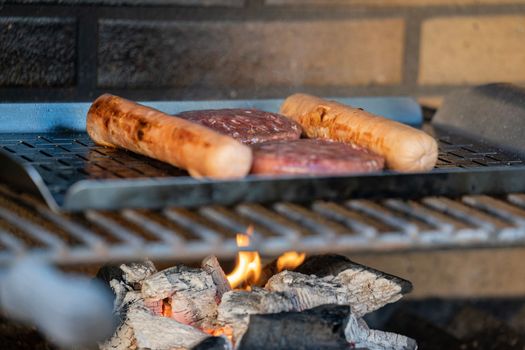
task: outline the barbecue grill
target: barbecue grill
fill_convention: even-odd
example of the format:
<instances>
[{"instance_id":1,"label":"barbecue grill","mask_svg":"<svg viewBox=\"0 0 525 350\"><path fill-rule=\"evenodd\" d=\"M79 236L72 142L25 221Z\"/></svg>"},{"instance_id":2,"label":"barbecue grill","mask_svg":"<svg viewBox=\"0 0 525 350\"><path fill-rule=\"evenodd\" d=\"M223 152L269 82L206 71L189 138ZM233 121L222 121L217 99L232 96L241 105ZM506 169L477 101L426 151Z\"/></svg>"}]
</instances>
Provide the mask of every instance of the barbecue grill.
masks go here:
<instances>
[{"instance_id":1,"label":"barbecue grill","mask_svg":"<svg viewBox=\"0 0 525 350\"><path fill-rule=\"evenodd\" d=\"M375 174L322 177L315 176L251 177L242 180L224 181L193 179L180 169L133 153L95 145L83 130L88 104L20 104L0 105L0 119L4 119L0 131L0 158L3 169L2 175L0 222L2 228L0 262L6 263L21 253L37 255L53 262L74 263L134 259L147 256L153 259L196 259L212 253L221 257L232 257L237 250L234 238L236 232L245 232L249 225L254 225L253 247L269 257L286 250L346 252L367 250L423 249L461 245L507 245L522 241L525 233L525 186L525 153L519 153L520 138L509 138L505 144L498 131L486 134L499 126L492 121L493 128L473 122L484 113L473 114L454 107L455 99L472 100L488 93L509 95L520 93L520 89L505 85L491 85L472 89L450 97L442 109L449 112L440 114L422 127L439 141L439 159L434 171L422 174L397 174L387 171ZM407 123L416 124L422 120L419 108L408 98L370 98L366 99L342 99L347 103L365 107ZM172 113L189 108L200 109L223 107L257 107L271 111L277 110L281 100L182 102L158 102L149 104ZM485 107L485 114L493 113L492 108L503 109L495 101ZM16 123L8 122L14 111L22 113ZM455 112L462 116L459 123Z\"/></svg>"},{"instance_id":2,"label":"barbecue grill","mask_svg":"<svg viewBox=\"0 0 525 350\"><path fill-rule=\"evenodd\" d=\"M38 259L39 264L56 263L67 265L129 261L142 259L194 261L210 254L229 260L238 252L234 234L253 228L253 238L248 249L257 249L262 256L272 257L288 250L339 253L467 247L488 247L516 245L525 243L525 154L519 137L502 138L500 125L494 123L491 128L473 121L481 116L454 107L456 97L451 97L432 121L421 126L439 141L439 159L434 171L422 174L397 174L389 171L355 176L325 176L249 177L241 180L225 181L192 179L183 171L163 163L124 151L96 146L83 130L88 104L18 104L0 105L0 120L10 121L13 112L21 113L17 123L4 122L0 128L0 164L2 168L0 190L0 264L6 266L18 257L27 256ZM349 105L359 103L369 109L384 108L396 119L416 125L422 119L418 107L410 99L396 98L344 99ZM276 112L279 100L184 102L154 102L149 104L171 113L189 108L202 109L219 106L254 107ZM474 99L487 92L487 87L465 91L463 99ZM516 91L515 86L489 86L489 91ZM494 102L485 109L490 114Z\"/></svg>"}]
</instances>

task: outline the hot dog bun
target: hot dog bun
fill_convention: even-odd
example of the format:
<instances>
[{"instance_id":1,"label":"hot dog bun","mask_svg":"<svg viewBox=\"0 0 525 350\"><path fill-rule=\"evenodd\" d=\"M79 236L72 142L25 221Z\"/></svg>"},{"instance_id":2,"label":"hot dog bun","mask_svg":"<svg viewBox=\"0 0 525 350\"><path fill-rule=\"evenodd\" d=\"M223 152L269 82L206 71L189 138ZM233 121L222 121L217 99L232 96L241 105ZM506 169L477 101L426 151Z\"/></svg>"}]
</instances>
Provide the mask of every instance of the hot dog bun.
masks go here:
<instances>
[{"instance_id":1,"label":"hot dog bun","mask_svg":"<svg viewBox=\"0 0 525 350\"><path fill-rule=\"evenodd\" d=\"M96 143L106 146L123 148L144 155L163 161L186 170L195 177L230 178L243 177L249 172L252 161L252 152L250 148L229 137L218 133L205 127L177 117L168 115L156 110L113 95L105 94L95 100L88 112L87 119L87 132Z\"/></svg>"},{"instance_id":2,"label":"hot dog bun","mask_svg":"<svg viewBox=\"0 0 525 350\"><path fill-rule=\"evenodd\" d=\"M294 94L286 99L280 108L280 113L299 123L308 137L330 139L343 142L350 142L366 148L379 155L384 157L388 168L401 172L414 172L431 170L436 164L438 153L437 142L430 136L424 132L401 123L377 116L362 110L331 101L304 94Z\"/></svg>"}]
</instances>

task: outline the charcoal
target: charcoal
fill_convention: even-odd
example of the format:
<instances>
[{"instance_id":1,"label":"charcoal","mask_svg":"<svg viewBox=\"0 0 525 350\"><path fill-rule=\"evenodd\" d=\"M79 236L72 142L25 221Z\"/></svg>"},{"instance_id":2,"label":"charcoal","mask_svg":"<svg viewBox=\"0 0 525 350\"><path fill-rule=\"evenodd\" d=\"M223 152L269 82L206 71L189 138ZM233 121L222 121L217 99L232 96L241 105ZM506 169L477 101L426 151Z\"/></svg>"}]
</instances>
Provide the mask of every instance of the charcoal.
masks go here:
<instances>
[{"instance_id":1,"label":"charcoal","mask_svg":"<svg viewBox=\"0 0 525 350\"><path fill-rule=\"evenodd\" d=\"M349 349L350 345L345 339L345 329L349 320L350 312L350 306L334 305L324 305L300 312L286 312L258 315L250 315L249 326L238 346L238 350L257 350L269 349L273 350L286 349L312 350L317 349Z\"/></svg>"},{"instance_id":2,"label":"charcoal","mask_svg":"<svg viewBox=\"0 0 525 350\"><path fill-rule=\"evenodd\" d=\"M211 336L213 337L208 337L192 348L192 350L229 350L232 348L231 344L228 340L227 338L219 336Z\"/></svg>"},{"instance_id":3,"label":"charcoal","mask_svg":"<svg viewBox=\"0 0 525 350\"><path fill-rule=\"evenodd\" d=\"M307 257L303 263L293 271L308 275L314 275L318 277L323 277L331 275L336 276L342 272L349 269L356 270L364 270L372 273L380 278L383 278L401 286L401 294L407 294L412 290L412 286L411 282L398 277L354 262L344 256L337 254L323 254L321 255L315 255Z\"/></svg>"},{"instance_id":4,"label":"charcoal","mask_svg":"<svg viewBox=\"0 0 525 350\"><path fill-rule=\"evenodd\" d=\"M141 292L144 299L149 302L164 300L165 298L172 308L171 317L180 322L201 327L207 327L215 319L217 312L217 306L216 302L217 288L211 276L205 271L201 269L188 267L179 265L158 272L150 276L143 281Z\"/></svg>"},{"instance_id":5,"label":"charcoal","mask_svg":"<svg viewBox=\"0 0 525 350\"><path fill-rule=\"evenodd\" d=\"M107 285L111 285L111 281L116 281L127 285L133 289L138 290L141 288L141 282L153 273L157 272L155 267L151 261L146 260L142 262L134 262L120 265L108 264L102 266L96 274L96 278L102 281Z\"/></svg>"},{"instance_id":6,"label":"charcoal","mask_svg":"<svg viewBox=\"0 0 525 350\"><path fill-rule=\"evenodd\" d=\"M264 289L254 287L251 292L245 291L231 291L224 294L222 302L218 308L218 314L217 318L220 323L232 327L233 331L233 338L236 340L242 336L248 327L249 319L249 315L256 314L268 314L286 311L296 311L299 309L293 297L287 293L275 292L270 292Z\"/></svg>"},{"instance_id":7,"label":"charcoal","mask_svg":"<svg viewBox=\"0 0 525 350\"><path fill-rule=\"evenodd\" d=\"M223 295L223 294L227 292L232 290L231 286L218 260L215 256L211 255L203 259L201 265L204 271L205 271L211 276L213 281L216 286L216 301L219 305Z\"/></svg>"},{"instance_id":8,"label":"charcoal","mask_svg":"<svg viewBox=\"0 0 525 350\"><path fill-rule=\"evenodd\" d=\"M139 292L133 291L128 293L125 303L126 312L123 316L123 320L112 337L100 345L100 350L114 350L147 349L166 350L171 349L188 348L192 347L209 336L194 327L180 323L171 318L154 315L144 304Z\"/></svg>"},{"instance_id":9,"label":"charcoal","mask_svg":"<svg viewBox=\"0 0 525 350\"><path fill-rule=\"evenodd\" d=\"M256 286L260 287L264 287L268 281L271 277L279 272L277 266L277 260L279 259L275 259L265 265L262 270L259 279L256 284Z\"/></svg>"},{"instance_id":10,"label":"charcoal","mask_svg":"<svg viewBox=\"0 0 525 350\"><path fill-rule=\"evenodd\" d=\"M120 269L118 265L110 264L106 264L101 267L98 271L96 275L96 278L100 280L106 284L109 285L110 281L115 280L119 281L124 282L124 280L123 276L124 272Z\"/></svg>"},{"instance_id":11,"label":"charcoal","mask_svg":"<svg viewBox=\"0 0 525 350\"><path fill-rule=\"evenodd\" d=\"M273 292L286 292L295 299L299 310L304 310L324 304L350 305L353 312L357 317L361 317L388 304L399 300L402 296L400 286L365 269L353 269L349 268L340 273L335 277L331 275L320 278L314 275L307 275L292 271L283 271L270 278L265 288Z\"/></svg>"}]
</instances>

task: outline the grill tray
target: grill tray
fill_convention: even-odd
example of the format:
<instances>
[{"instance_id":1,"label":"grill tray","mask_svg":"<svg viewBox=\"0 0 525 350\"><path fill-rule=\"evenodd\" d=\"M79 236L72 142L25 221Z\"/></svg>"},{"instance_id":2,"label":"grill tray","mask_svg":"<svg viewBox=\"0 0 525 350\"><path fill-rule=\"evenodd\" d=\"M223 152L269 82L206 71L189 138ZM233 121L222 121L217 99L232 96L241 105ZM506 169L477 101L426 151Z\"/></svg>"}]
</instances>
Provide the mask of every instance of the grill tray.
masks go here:
<instances>
[{"instance_id":1,"label":"grill tray","mask_svg":"<svg viewBox=\"0 0 525 350\"><path fill-rule=\"evenodd\" d=\"M6 110L24 112L17 115L17 128L8 122L0 124L0 180L19 188L40 194L52 209L74 211L90 208L103 209L114 209L128 207L158 208L168 206L191 207L213 204L227 205L244 202L306 201L316 199L335 200L349 198L416 197L431 195L494 194L525 191L525 157L519 153L506 150L504 146L491 144L446 126L425 125L424 129L439 140L440 154L436 169L425 174L398 174L387 171L373 174L344 176L293 176L265 177L249 176L245 179L231 181L199 180L189 177L186 172L166 164L129 152L101 147L94 144L83 130L88 104L69 104L65 111L52 104L35 107L11 104L0 106L0 121L8 117ZM213 107L255 107L276 112L279 100L256 101L233 101L178 103L174 111L174 103L157 103L155 107L172 113L187 109L203 109ZM406 122L413 122L414 103L403 99L376 99L363 100L345 99L346 103L364 107L382 115L377 109L393 107L394 116L404 117Z\"/></svg>"}]
</instances>

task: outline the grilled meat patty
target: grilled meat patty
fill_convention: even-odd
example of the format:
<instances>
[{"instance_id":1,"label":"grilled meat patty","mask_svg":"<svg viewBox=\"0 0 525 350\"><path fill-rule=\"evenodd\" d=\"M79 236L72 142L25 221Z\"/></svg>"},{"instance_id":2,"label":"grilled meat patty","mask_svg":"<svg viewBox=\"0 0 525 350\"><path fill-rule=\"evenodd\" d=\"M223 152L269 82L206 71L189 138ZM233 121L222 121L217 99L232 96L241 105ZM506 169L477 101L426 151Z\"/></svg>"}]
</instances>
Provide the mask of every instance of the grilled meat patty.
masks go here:
<instances>
[{"instance_id":1,"label":"grilled meat patty","mask_svg":"<svg viewBox=\"0 0 525 350\"><path fill-rule=\"evenodd\" d=\"M206 110L188 111L176 114L179 117L197 123L212 129L217 132L230 136L245 144L252 144L270 141L283 140L291 140L298 139L302 132L301 126L295 122L279 114L252 109L218 109L214 110Z\"/></svg>"},{"instance_id":2,"label":"grilled meat patty","mask_svg":"<svg viewBox=\"0 0 525 350\"><path fill-rule=\"evenodd\" d=\"M384 166L384 158L358 146L350 144L326 140L314 139L300 139L288 141L274 141L252 145L253 155L253 162L251 173L256 174L310 174L314 175L330 174L363 173L381 170Z\"/></svg>"}]
</instances>

